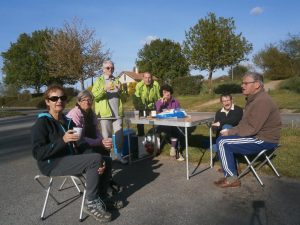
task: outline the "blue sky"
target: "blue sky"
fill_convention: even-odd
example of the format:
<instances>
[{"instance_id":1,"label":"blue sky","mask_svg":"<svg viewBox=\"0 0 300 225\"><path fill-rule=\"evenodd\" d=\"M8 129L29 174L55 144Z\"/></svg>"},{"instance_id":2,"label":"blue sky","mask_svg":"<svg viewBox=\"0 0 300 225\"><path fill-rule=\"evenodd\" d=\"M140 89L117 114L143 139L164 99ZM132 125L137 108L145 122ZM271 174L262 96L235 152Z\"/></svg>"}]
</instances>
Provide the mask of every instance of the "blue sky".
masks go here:
<instances>
[{"instance_id":1,"label":"blue sky","mask_svg":"<svg viewBox=\"0 0 300 225\"><path fill-rule=\"evenodd\" d=\"M198 20L205 17L209 12L213 12L219 17L233 17L236 23L236 32L241 32L246 39L253 44L254 48L249 58L270 43L275 43L287 38L287 33L300 34L300 2L296 0L275 1L269 0L231 0L215 0L187 0L183 1L175 0L161 0L141 1L133 0L121 1L113 0L107 1L93 0L2 0L0 4L0 52L7 51L11 42L15 42L21 33L30 33L36 30L48 28L61 28L65 22L71 22L74 17L82 18L84 25L96 30L96 38L101 40L104 44L106 49L110 49L112 53L112 59L115 63L116 69L116 74L124 70L133 70L138 50L142 48L146 41L155 38L167 38L182 43L185 38L185 31L196 24ZM216 74L226 73L226 71L220 71ZM0 65L2 68L2 58L0 58ZM200 74L207 75L205 70Z\"/></svg>"}]
</instances>

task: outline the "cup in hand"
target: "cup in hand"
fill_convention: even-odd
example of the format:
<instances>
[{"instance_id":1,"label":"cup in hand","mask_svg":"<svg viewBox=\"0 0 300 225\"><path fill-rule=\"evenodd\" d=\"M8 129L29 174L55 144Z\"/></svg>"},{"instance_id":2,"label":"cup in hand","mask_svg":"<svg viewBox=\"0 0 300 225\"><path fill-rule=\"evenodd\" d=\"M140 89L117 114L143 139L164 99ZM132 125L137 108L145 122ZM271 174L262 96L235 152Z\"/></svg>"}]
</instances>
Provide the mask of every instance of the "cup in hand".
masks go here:
<instances>
[{"instance_id":1,"label":"cup in hand","mask_svg":"<svg viewBox=\"0 0 300 225\"><path fill-rule=\"evenodd\" d=\"M112 149L113 145L112 138L105 138L105 140L104 138L102 142L104 146L106 149Z\"/></svg>"},{"instance_id":2,"label":"cup in hand","mask_svg":"<svg viewBox=\"0 0 300 225\"><path fill-rule=\"evenodd\" d=\"M73 130L75 135L76 133L79 137L80 139L82 132L82 128L80 127L74 127Z\"/></svg>"}]
</instances>

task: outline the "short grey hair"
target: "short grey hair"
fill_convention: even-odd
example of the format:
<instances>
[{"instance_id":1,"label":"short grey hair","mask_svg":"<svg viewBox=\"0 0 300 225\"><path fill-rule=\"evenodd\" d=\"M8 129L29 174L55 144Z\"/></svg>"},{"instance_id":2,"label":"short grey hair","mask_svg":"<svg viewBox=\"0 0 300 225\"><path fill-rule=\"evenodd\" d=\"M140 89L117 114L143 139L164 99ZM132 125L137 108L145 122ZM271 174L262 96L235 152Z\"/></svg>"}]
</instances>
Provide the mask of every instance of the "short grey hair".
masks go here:
<instances>
[{"instance_id":1,"label":"short grey hair","mask_svg":"<svg viewBox=\"0 0 300 225\"><path fill-rule=\"evenodd\" d=\"M92 101L93 97L93 96L90 91L86 90L82 90L84 91L79 92L77 96L77 102L80 102L82 99L87 97L91 99Z\"/></svg>"},{"instance_id":2,"label":"short grey hair","mask_svg":"<svg viewBox=\"0 0 300 225\"><path fill-rule=\"evenodd\" d=\"M114 63L110 60L105 60L102 65L103 69L104 68L106 64L111 64L114 68Z\"/></svg>"},{"instance_id":3,"label":"short grey hair","mask_svg":"<svg viewBox=\"0 0 300 225\"><path fill-rule=\"evenodd\" d=\"M244 75L244 77L248 77L247 76L251 77L254 81L258 81L262 86L262 88L264 84L263 81L263 77L260 73L254 72L246 72Z\"/></svg>"}]
</instances>

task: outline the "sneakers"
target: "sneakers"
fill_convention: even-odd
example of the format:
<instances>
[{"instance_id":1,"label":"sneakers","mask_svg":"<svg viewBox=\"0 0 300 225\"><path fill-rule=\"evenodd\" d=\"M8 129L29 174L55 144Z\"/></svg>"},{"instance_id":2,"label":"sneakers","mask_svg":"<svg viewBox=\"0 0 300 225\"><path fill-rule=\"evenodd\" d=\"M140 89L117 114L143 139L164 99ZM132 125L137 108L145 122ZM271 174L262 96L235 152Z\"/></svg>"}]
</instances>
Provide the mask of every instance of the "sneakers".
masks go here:
<instances>
[{"instance_id":1,"label":"sneakers","mask_svg":"<svg viewBox=\"0 0 300 225\"><path fill-rule=\"evenodd\" d=\"M173 147L171 147L170 151L170 155L171 157L175 157L176 155L176 149Z\"/></svg>"},{"instance_id":2,"label":"sneakers","mask_svg":"<svg viewBox=\"0 0 300 225\"><path fill-rule=\"evenodd\" d=\"M120 200L116 200L111 198L105 198L103 201L106 206L107 209L110 210L116 210L120 209L124 207L124 202Z\"/></svg>"},{"instance_id":3,"label":"sneakers","mask_svg":"<svg viewBox=\"0 0 300 225\"><path fill-rule=\"evenodd\" d=\"M96 199L92 201L86 201L86 203L84 206L83 211L93 217L97 220L101 222L107 222L111 221L111 213L110 213L106 211L106 207L103 201L99 198Z\"/></svg>"},{"instance_id":4,"label":"sneakers","mask_svg":"<svg viewBox=\"0 0 300 225\"><path fill-rule=\"evenodd\" d=\"M180 152L179 154L179 158L178 156L177 161L184 161L184 158Z\"/></svg>"},{"instance_id":5,"label":"sneakers","mask_svg":"<svg viewBox=\"0 0 300 225\"><path fill-rule=\"evenodd\" d=\"M127 160L123 158L122 157L120 153L118 153L117 156L117 160L122 164L128 164L128 160Z\"/></svg>"}]
</instances>

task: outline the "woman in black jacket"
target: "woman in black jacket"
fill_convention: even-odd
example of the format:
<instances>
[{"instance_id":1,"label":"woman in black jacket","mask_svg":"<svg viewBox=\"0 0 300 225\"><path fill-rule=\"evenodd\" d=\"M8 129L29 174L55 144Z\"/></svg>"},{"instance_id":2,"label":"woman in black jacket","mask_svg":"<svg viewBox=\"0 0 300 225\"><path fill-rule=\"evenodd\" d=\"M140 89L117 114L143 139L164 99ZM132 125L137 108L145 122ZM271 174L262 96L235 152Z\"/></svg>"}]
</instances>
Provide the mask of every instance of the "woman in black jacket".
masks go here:
<instances>
[{"instance_id":1,"label":"woman in black jacket","mask_svg":"<svg viewBox=\"0 0 300 225\"><path fill-rule=\"evenodd\" d=\"M49 87L45 93L45 102L49 111L47 112L39 114L38 118L32 128L31 135L32 133L33 155L36 160L37 160L39 169L44 175L51 176L57 176L76 175L84 173L86 174L86 190L87 200L84 209L85 212L102 222L107 222L111 220L111 213L107 212L105 205L99 196L99 184L101 177L105 170L105 166L101 155L97 153L81 154L87 149L88 145L73 131L74 123L63 114L67 98L63 87L56 85ZM112 146L104 146L109 148Z\"/></svg>"}]
</instances>

